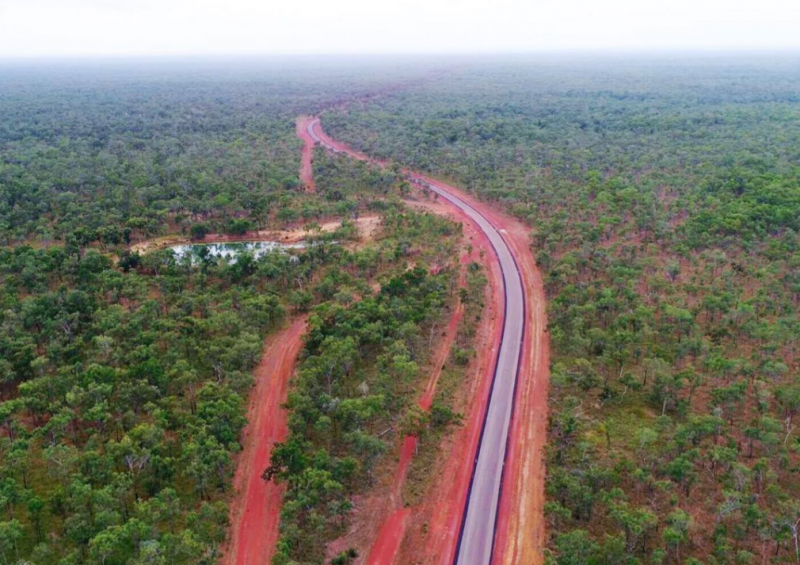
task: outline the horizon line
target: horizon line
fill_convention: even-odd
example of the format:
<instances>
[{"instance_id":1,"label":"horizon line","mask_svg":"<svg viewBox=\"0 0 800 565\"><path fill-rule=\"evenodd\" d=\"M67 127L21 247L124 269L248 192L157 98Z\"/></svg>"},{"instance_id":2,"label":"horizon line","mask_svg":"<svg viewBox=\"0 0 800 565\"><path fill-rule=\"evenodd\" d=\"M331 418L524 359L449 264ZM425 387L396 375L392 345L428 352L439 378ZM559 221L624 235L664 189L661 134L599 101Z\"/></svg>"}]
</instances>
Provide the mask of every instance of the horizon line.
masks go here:
<instances>
[{"instance_id":1,"label":"horizon line","mask_svg":"<svg viewBox=\"0 0 800 565\"><path fill-rule=\"evenodd\" d=\"M246 58L252 59L307 58L388 58L405 57L409 58L430 57L485 57L508 56L562 56L566 55L589 56L619 55L632 56L672 55L729 56L764 55L800 55L800 46L790 47L654 47L647 48L627 47L535 49L525 50L469 51L376 51L369 52L349 51L325 52L251 52L229 53L222 52L148 53L114 53L52 54L8 55L0 54L0 62L67 61L129 60L219 59Z\"/></svg>"}]
</instances>

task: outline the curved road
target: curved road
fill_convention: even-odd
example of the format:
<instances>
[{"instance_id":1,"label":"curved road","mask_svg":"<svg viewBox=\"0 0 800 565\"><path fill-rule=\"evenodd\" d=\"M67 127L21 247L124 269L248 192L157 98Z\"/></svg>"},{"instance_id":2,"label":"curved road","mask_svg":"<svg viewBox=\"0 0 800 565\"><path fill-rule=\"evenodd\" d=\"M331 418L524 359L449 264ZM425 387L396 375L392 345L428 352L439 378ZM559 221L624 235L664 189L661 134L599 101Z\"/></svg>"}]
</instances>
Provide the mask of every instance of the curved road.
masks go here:
<instances>
[{"instance_id":1,"label":"curved road","mask_svg":"<svg viewBox=\"0 0 800 565\"><path fill-rule=\"evenodd\" d=\"M514 404L515 391L525 330L526 308L522 281L516 261L501 233L488 219L472 206L444 188L413 172L407 173L412 181L433 191L469 216L487 236L498 259L502 271L505 300L505 314L503 331L489 400L467 500L454 565L487 565L491 564L503 477L509 430ZM314 140L334 152L341 152L317 134L316 128L321 125L317 118L308 124L307 131Z\"/></svg>"}]
</instances>

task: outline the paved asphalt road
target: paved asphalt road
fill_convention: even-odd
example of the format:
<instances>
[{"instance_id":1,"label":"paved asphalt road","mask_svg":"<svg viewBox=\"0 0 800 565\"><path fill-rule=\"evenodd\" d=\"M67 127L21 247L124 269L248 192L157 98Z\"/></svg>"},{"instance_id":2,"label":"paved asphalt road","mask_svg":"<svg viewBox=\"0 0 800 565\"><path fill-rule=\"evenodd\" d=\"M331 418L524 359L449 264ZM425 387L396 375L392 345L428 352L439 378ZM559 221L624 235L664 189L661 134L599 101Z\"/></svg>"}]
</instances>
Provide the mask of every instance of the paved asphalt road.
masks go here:
<instances>
[{"instance_id":1,"label":"paved asphalt road","mask_svg":"<svg viewBox=\"0 0 800 565\"><path fill-rule=\"evenodd\" d=\"M441 187L411 173L412 180L432 190L467 214L485 233L497 254L502 272L505 297L505 319L492 390L468 497L455 565L489 565L491 560L511 416L525 323L525 301L521 277L511 251L499 231L478 211L470 205ZM325 143L313 129L319 120L309 123L308 132L314 140L337 152L339 151Z\"/></svg>"}]
</instances>

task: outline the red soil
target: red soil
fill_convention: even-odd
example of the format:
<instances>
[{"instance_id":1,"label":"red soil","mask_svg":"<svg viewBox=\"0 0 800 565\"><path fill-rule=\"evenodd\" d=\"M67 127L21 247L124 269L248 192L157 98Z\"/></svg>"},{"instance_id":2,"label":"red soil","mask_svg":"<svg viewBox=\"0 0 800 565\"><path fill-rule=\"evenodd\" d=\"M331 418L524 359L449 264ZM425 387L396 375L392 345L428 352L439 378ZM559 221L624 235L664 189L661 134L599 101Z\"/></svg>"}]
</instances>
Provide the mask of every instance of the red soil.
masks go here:
<instances>
[{"instance_id":1,"label":"red soil","mask_svg":"<svg viewBox=\"0 0 800 565\"><path fill-rule=\"evenodd\" d=\"M393 563L399 547L404 537L411 511L409 508L401 508L391 513L381 528L366 562L373 565L389 565Z\"/></svg>"},{"instance_id":2,"label":"red soil","mask_svg":"<svg viewBox=\"0 0 800 565\"><path fill-rule=\"evenodd\" d=\"M400 497L403 485L407 476L410 463L416 450L417 440L414 436L407 436L404 440L401 450L399 463L395 475L394 487L390 497L389 506L384 505L384 510L391 510L375 537L374 542L365 562L369 565L388 565L393 563L396 555L404 536L411 510L403 507Z\"/></svg>"},{"instance_id":3,"label":"red soil","mask_svg":"<svg viewBox=\"0 0 800 565\"><path fill-rule=\"evenodd\" d=\"M300 116L296 122L296 131L298 136L304 143L301 156L301 164L299 173L299 177L305 186L307 192L316 192L316 187L313 175L312 162L315 143L308 133L307 126L315 118L306 116Z\"/></svg>"},{"instance_id":4,"label":"red soil","mask_svg":"<svg viewBox=\"0 0 800 565\"><path fill-rule=\"evenodd\" d=\"M274 444L285 439L288 431L286 412L281 406L286 402L288 382L292 374L306 328L306 318L302 317L293 322L291 326L268 338L265 343L261 361L255 372L255 388L251 395L248 411L248 423L244 431L243 443L244 449L238 462L234 483L236 494L230 509L231 538L222 560L222 565L268 565L274 552L279 533L280 510L284 488L272 482L265 482L260 475L269 464L271 451Z\"/></svg>"}]
</instances>

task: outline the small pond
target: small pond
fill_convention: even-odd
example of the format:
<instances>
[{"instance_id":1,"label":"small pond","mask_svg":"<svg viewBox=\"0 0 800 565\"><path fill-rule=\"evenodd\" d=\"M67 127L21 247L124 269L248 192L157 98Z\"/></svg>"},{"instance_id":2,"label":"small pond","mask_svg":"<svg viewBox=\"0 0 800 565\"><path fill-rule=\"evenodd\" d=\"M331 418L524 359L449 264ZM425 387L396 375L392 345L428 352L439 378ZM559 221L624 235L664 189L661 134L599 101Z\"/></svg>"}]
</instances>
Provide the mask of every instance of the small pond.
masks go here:
<instances>
[{"instance_id":1,"label":"small pond","mask_svg":"<svg viewBox=\"0 0 800 565\"><path fill-rule=\"evenodd\" d=\"M237 256L246 252L257 258L271 251L290 249L301 249L306 247L306 243L283 243L271 241L261 241L259 242L242 242L181 244L168 247L175 253L176 258L180 259L187 255L191 257L193 261L198 261L205 255L219 259L224 259L234 263Z\"/></svg>"}]
</instances>

